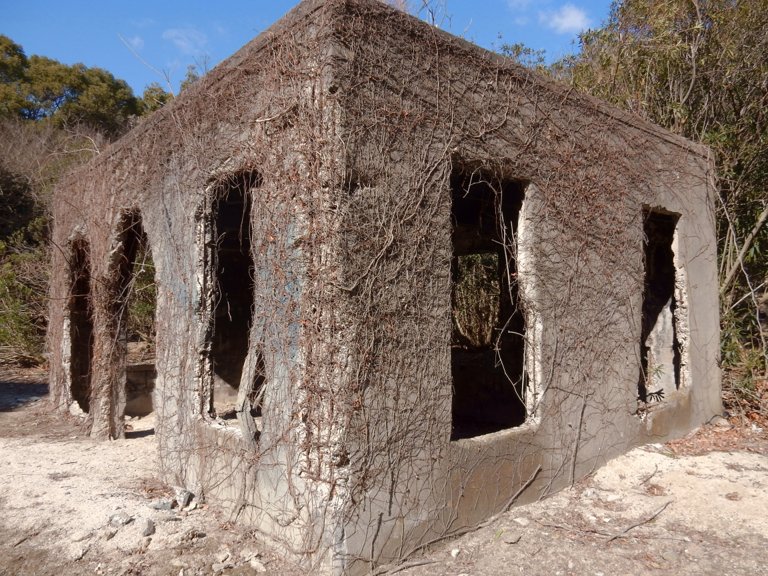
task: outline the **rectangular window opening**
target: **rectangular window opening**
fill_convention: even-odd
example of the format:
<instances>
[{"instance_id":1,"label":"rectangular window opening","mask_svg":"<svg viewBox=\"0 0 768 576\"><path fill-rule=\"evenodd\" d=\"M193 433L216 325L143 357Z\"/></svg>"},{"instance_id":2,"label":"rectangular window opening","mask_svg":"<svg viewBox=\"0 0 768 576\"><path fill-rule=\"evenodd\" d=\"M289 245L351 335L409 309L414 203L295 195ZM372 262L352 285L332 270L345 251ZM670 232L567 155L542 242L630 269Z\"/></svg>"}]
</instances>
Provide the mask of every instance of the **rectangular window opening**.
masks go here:
<instances>
[{"instance_id":1,"label":"rectangular window opening","mask_svg":"<svg viewBox=\"0 0 768 576\"><path fill-rule=\"evenodd\" d=\"M659 403L680 387L681 365L681 345L677 317L679 303L676 298L676 272L673 245L679 215L644 209L644 287L642 307L642 321L640 351L640 372L638 382L638 400L645 404Z\"/></svg>"},{"instance_id":2,"label":"rectangular window opening","mask_svg":"<svg viewBox=\"0 0 768 576\"><path fill-rule=\"evenodd\" d=\"M211 415L228 421L237 417L237 400L242 376L249 354L249 338L252 321L254 301L254 261L251 249L251 189L260 184L260 177L254 172L245 172L227 178L216 187L211 216L213 264L213 324L211 348L212 372ZM254 417L261 415L260 394L264 378L263 356L258 349L252 352L255 364L253 383L247 395L250 415Z\"/></svg>"},{"instance_id":3,"label":"rectangular window opening","mask_svg":"<svg viewBox=\"0 0 768 576\"><path fill-rule=\"evenodd\" d=\"M456 171L451 178L452 206L452 315L451 366L453 386L452 413L452 440L473 437L521 425L526 419L525 321L517 279L517 232L519 215L523 204L525 185L518 181L493 178L479 172Z\"/></svg>"},{"instance_id":4,"label":"rectangular window opening","mask_svg":"<svg viewBox=\"0 0 768 576\"><path fill-rule=\"evenodd\" d=\"M121 252L118 288L114 304L120 321L119 335L124 345L126 403L123 415L131 417L144 417L154 410L152 398L156 380L155 357L155 343L156 339L155 316L157 297L157 287L155 281L155 269L147 236L144 230L140 212L128 212L120 221L120 237L119 244Z\"/></svg>"},{"instance_id":5,"label":"rectangular window opening","mask_svg":"<svg viewBox=\"0 0 768 576\"><path fill-rule=\"evenodd\" d=\"M83 412L88 413L90 409L92 366L94 342L94 333L93 312L91 296L91 276L89 246L84 240L79 240L73 244L72 260L70 264L70 275L71 289L69 303L69 333L71 361L70 365L71 391L72 398Z\"/></svg>"}]
</instances>

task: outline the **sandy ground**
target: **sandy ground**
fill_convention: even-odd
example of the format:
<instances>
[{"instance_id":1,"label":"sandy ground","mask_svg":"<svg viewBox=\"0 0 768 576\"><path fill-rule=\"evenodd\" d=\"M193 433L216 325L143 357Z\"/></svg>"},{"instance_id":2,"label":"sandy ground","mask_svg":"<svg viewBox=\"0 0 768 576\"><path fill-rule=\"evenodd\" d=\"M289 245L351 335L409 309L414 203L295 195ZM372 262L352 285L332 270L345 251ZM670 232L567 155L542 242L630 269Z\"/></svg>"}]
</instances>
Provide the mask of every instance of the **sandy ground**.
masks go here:
<instances>
[{"instance_id":1,"label":"sandy ground","mask_svg":"<svg viewBox=\"0 0 768 576\"><path fill-rule=\"evenodd\" d=\"M755 425L734 427L723 421L675 443L641 448L615 460L569 490L541 502L511 510L483 528L453 540L442 542L388 572L406 575L582 575L605 576L617 574L768 575L768 434ZM0 375L0 575L142 575L275 574L297 576L302 572L279 558L279 553L258 542L253 535L195 500L181 510L174 501L184 497L155 480L156 456L152 417L131 420L129 439L97 443L84 437L76 419L62 419L48 414L44 374Z\"/></svg>"}]
</instances>

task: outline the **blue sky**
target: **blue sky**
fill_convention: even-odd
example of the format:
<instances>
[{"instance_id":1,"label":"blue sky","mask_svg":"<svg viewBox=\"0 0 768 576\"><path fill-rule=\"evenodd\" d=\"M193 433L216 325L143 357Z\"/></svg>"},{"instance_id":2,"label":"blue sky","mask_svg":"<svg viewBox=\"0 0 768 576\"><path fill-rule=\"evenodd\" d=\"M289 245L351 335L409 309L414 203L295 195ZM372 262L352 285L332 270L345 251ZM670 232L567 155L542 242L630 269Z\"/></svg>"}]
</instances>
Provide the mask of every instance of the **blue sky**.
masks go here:
<instances>
[{"instance_id":1,"label":"blue sky","mask_svg":"<svg viewBox=\"0 0 768 576\"><path fill-rule=\"evenodd\" d=\"M104 68L130 84L138 96L150 82L158 82L176 92L189 64L211 68L268 27L296 4L298 0L221 0L217 1L135 0L131 2L110 0L39 0L29 3L18 0L1 0L3 18L0 22L0 32L22 45L27 55L36 54L47 56L68 64L80 63ZM532 48L546 50L551 60L573 50L578 33L586 28L599 26L607 17L611 0L443 0L444 11L438 23L445 29L487 48L494 48L503 43L521 42Z\"/></svg>"}]
</instances>

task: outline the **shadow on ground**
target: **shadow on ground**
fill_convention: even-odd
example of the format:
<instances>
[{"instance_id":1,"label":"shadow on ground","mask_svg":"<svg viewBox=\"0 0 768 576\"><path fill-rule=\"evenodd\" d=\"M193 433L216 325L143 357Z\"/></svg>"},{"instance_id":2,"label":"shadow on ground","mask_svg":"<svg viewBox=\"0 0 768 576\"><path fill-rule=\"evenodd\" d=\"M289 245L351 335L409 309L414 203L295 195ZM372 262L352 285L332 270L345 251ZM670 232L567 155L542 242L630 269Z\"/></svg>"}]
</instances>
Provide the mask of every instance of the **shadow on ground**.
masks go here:
<instances>
[{"instance_id":1,"label":"shadow on ground","mask_svg":"<svg viewBox=\"0 0 768 576\"><path fill-rule=\"evenodd\" d=\"M20 378L11 374L7 374L0 372L0 412L9 412L15 410L44 397L48 394L49 390L48 383L43 375L38 379Z\"/></svg>"}]
</instances>

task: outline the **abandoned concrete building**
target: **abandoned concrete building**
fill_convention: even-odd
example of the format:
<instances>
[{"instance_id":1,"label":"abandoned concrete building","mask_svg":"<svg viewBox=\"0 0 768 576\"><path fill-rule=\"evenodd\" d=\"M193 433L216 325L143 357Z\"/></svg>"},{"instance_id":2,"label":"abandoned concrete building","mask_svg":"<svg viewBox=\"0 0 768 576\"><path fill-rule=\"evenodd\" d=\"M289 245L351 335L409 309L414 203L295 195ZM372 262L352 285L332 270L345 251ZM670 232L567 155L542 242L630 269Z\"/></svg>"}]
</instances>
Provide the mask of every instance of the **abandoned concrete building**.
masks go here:
<instances>
[{"instance_id":1,"label":"abandoned concrete building","mask_svg":"<svg viewBox=\"0 0 768 576\"><path fill-rule=\"evenodd\" d=\"M81 410L93 437L122 437L126 407L126 306L142 252L152 258L156 291L153 409L163 479L214 503L317 572L354 575L405 556L427 543L461 532L513 504L546 497L635 445L683 434L720 412L713 166L708 150L578 93L374 0L308 0L60 184L56 192L50 342L53 400L61 410Z\"/></svg>"}]
</instances>

